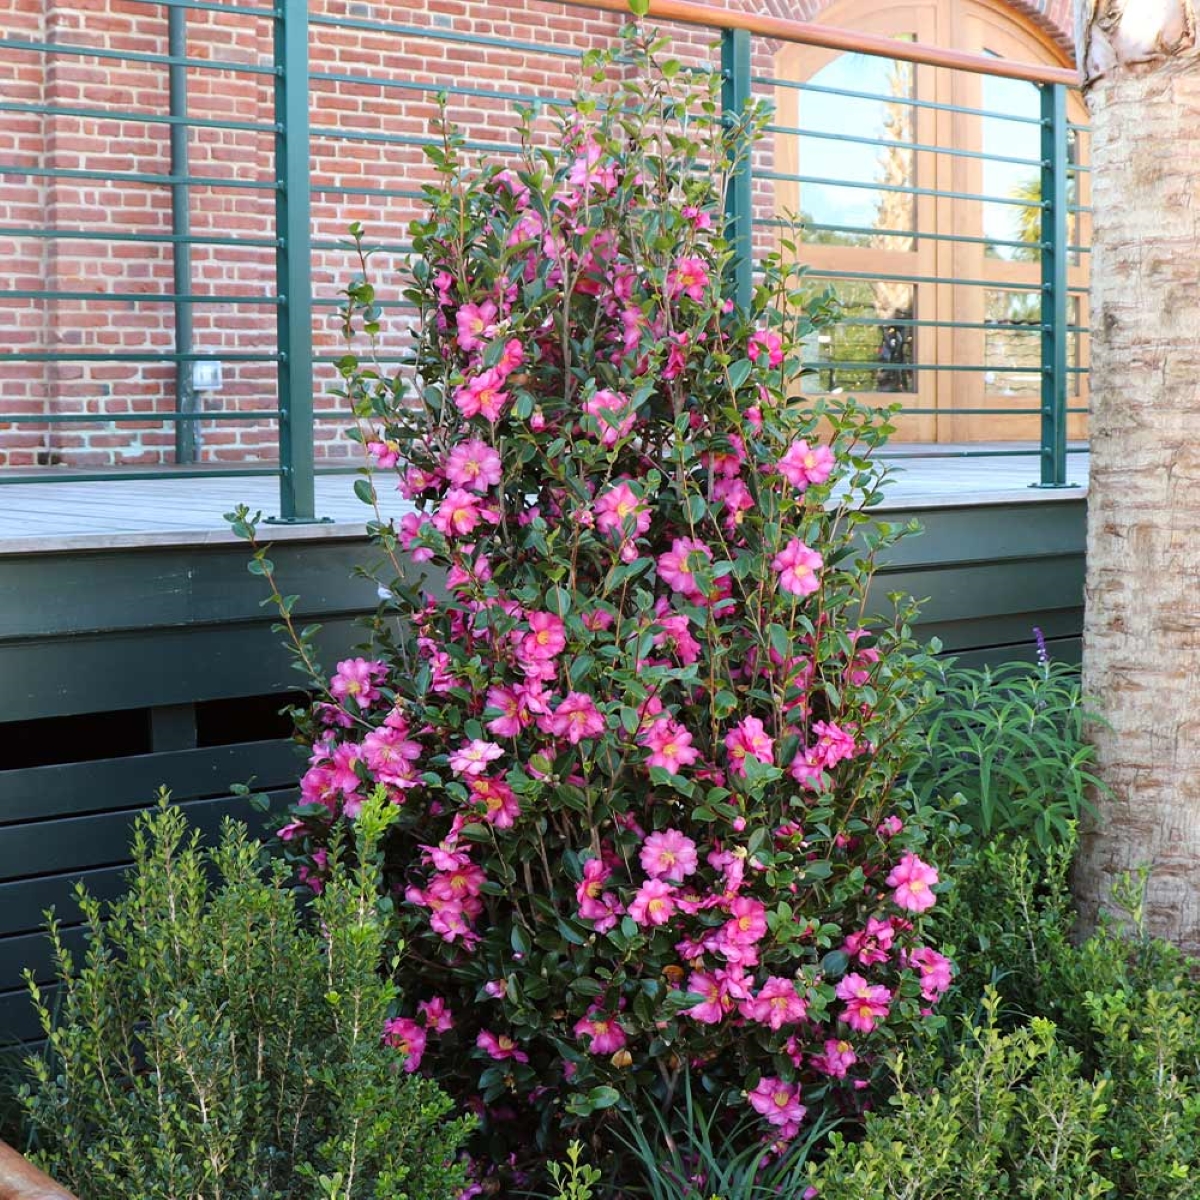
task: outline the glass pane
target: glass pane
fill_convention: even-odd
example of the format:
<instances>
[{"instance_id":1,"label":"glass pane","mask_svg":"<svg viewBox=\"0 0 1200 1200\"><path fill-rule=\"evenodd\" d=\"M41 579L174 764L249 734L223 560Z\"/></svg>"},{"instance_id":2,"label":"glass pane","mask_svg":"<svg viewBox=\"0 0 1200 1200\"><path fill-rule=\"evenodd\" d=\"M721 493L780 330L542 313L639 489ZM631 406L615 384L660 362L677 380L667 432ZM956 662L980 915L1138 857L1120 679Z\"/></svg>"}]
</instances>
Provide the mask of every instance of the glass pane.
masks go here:
<instances>
[{"instance_id":1,"label":"glass pane","mask_svg":"<svg viewBox=\"0 0 1200 1200\"><path fill-rule=\"evenodd\" d=\"M875 392L911 393L916 391L915 351L917 330L909 323L915 318L915 290L912 285L883 281L876 283L837 280L836 288L843 319L810 335L804 350L805 360L813 368L802 377L801 390L808 394L836 392L856 393Z\"/></svg>"},{"instance_id":2,"label":"glass pane","mask_svg":"<svg viewBox=\"0 0 1200 1200\"><path fill-rule=\"evenodd\" d=\"M797 153L800 176L837 180L858 185L800 183L798 189L804 241L905 251L914 249L912 236L888 237L886 230L912 231L915 223L915 196L905 189L915 187L914 108L902 100L914 97L914 68L911 64L858 54L844 54L827 65L809 81L815 86L869 94L869 98L800 92L798 128L830 137L797 136ZM875 145L840 139L861 138L895 144Z\"/></svg>"},{"instance_id":3,"label":"glass pane","mask_svg":"<svg viewBox=\"0 0 1200 1200\"><path fill-rule=\"evenodd\" d=\"M1041 209L1041 175L1038 166L984 160L982 194L1022 203L983 203L983 236L997 240L987 244L986 256L1011 261L1037 261L1040 255ZM982 118L982 153L990 155L1039 161L1041 148L1040 128L994 116ZM982 76L982 106L986 111L1035 119L1040 116L1040 102L1036 86L1026 81ZM996 244L1006 242L1022 243L1018 245Z\"/></svg>"},{"instance_id":4,"label":"glass pane","mask_svg":"<svg viewBox=\"0 0 1200 1200\"><path fill-rule=\"evenodd\" d=\"M985 334L985 390L992 395L1031 397L1041 397L1041 296L1036 292L989 289L986 293L986 319L990 325ZM1068 367L1081 367L1081 337L1071 332L1068 336ZM1068 374L1068 396L1080 395L1082 376L1077 370ZM1070 324L1079 325L1080 302L1077 296L1068 301L1068 319Z\"/></svg>"}]
</instances>

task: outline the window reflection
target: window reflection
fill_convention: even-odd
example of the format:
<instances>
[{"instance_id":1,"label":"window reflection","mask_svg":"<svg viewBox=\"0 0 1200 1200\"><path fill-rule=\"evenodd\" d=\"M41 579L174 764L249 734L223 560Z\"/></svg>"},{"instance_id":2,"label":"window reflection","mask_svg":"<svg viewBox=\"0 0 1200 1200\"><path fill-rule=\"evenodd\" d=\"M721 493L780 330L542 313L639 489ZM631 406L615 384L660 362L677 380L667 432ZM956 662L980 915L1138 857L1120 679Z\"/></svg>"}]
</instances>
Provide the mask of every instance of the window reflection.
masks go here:
<instances>
[{"instance_id":1,"label":"window reflection","mask_svg":"<svg viewBox=\"0 0 1200 1200\"><path fill-rule=\"evenodd\" d=\"M805 348L805 361L811 369L801 378L802 390L808 393L844 391L850 393L873 392L911 393L917 391L914 350L915 344L915 302L913 285L885 282L840 281L837 288L841 320L810 335Z\"/></svg>"}]
</instances>

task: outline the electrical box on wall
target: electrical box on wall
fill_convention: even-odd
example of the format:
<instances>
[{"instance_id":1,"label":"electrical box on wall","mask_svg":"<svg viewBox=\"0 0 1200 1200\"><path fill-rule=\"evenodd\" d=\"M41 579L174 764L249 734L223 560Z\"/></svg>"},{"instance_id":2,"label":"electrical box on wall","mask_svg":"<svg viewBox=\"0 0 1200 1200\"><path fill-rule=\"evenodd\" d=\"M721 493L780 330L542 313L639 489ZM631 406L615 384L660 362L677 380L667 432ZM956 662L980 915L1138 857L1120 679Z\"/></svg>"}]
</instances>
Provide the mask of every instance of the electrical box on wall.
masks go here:
<instances>
[{"instance_id":1,"label":"electrical box on wall","mask_svg":"<svg viewBox=\"0 0 1200 1200\"><path fill-rule=\"evenodd\" d=\"M192 374L192 388L197 391L212 391L219 390L222 386L222 362L213 360L198 360L193 363Z\"/></svg>"}]
</instances>

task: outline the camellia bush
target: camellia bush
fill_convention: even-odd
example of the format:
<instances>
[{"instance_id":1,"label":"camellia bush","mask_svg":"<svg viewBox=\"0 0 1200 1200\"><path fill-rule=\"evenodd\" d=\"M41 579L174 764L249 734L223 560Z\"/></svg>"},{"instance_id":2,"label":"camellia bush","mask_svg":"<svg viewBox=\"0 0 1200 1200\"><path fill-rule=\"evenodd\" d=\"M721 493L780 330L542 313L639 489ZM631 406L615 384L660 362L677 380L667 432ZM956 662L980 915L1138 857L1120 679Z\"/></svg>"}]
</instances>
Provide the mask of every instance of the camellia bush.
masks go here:
<instances>
[{"instance_id":1,"label":"camellia bush","mask_svg":"<svg viewBox=\"0 0 1200 1200\"><path fill-rule=\"evenodd\" d=\"M380 784L400 811L387 843L396 914L407 947L400 990L412 1000L385 1031L407 1071L430 1072L481 1115L481 1157L520 1176L525 1153L583 1125L602 1132L611 1109L670 1111L687 1070L691 1087L752 1116L763 1138L786 1144L819 1109L852 1114L865 1104L889 1043L926 1017L951 980L951 966L921 931L941 882L928 845L930 820L901 783L914 746L906 725L923 698L923 663L903 603L878 620L866 598L878 554L902 532L871 516L886 472L872 455L889 432L885 417L846 399L813 405L789 394L826 310L796 303L787 241L764 264L748 308L734 303L722 211L726 184L766 119L757 109L722 122L718 80L662 58L663 47L630 29L616 57L592 56L582 97L550 119L528 115L521 161L505 167L469 164L461 137L445 128L404 294L416 310L414 362L394 375L363 354L342 361L345 390L373 465L357 487L365 501L397 483L411 511L374 529L390 568L377 576L384 597L371 650L342 662L301 724L312 750L299 804L281 836L318 890L328 838ZM348 288L347 332L372 337L382 322L360 229L364 274ZM251 567L270 580L290 628L292 600L281 595L262 547ZM294 630L302 661L316 672L311 631ZM413 564L424 564L441 590L425 592ZM235 527L255 537L244 510Z\"/></svg>"}]
</instances>

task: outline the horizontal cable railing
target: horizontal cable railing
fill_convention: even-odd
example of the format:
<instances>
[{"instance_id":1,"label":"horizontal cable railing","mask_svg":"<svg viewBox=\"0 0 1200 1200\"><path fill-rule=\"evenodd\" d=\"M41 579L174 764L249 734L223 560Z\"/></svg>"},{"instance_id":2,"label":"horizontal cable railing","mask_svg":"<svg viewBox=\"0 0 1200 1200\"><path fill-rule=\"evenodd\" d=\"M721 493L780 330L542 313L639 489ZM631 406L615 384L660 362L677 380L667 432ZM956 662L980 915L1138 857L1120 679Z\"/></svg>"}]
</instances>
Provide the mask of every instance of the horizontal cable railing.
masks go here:
<instances>
[{"instance_id":1,"label":"horizontal cable railing","mask_svg":"<svg viewBox=\"0 0 1200 1200\"><path fill-rule=\"evenodd\" d=\"M519 150L518 108L550 112L574 95L585 50L610 43L628 14L626 0L555 0L531 14L488 6L450 18L405 1L282 0L278 7L179 0L132 0L140 36L131 46L87 20L50 38L35 20L0 37L0 71L21 85L0 90L0 111L15 130L0 153L0 481L278 474L283 520L315 519L315 475L354 469L347 414L322 399L338 384L341 288L359 267L344 230L362 222L388 323L379 346L380 363L403 364L415 314L401 292L399 269L412 249L406 235L433 175L424 156L440 104L477 158L504 159ZM746 161L729 194L730 231L741 252L738 286L747 295L755 260L792 236L811 297L834 292L836 318L807 345L800 393L852 392L877 405L896 405L900 451L1039 457L1038 482L1067 483L1067 455L1084 440L1087 405L1088 134L1072 70L672 0L653 0L650 15L689 67L723 72L728 110L758 98L774 108L763 142ZM158 42L146 43L147 21L158 21Z\"/></svg>"}]
</instances>

